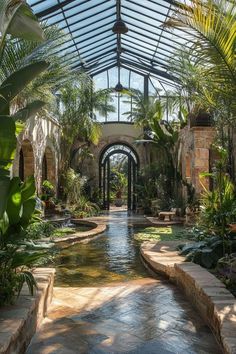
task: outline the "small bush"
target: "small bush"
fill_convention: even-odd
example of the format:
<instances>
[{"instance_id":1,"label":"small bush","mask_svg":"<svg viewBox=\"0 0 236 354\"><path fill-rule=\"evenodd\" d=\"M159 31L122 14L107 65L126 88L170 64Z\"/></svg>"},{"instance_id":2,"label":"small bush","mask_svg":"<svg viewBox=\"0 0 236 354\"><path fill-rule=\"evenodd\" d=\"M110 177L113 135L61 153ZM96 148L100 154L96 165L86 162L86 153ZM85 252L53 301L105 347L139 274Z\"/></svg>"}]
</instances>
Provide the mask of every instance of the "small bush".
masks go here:
<instances>
[{"instance_id":1,"label":"small bush","mask_svg":"<svg viewBox=\"0 0 236 354\"><path fill-rule=\"evenodd\" d=\"M26 233L28 239L38 239L46 237L51 237L53 234L55 230L55 228L51 223L47 222L37 222L28 226Z\"/></svg>"}]
</instances>

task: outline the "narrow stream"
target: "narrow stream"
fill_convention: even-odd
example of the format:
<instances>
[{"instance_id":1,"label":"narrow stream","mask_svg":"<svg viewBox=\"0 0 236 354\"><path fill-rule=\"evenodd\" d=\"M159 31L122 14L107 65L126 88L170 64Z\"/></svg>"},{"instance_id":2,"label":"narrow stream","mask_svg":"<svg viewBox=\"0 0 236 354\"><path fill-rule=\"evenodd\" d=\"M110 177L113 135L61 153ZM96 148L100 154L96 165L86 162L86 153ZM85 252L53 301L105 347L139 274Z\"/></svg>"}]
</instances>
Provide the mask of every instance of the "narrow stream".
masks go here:
<instances>
[{"instance_id":1,"label":"narrow stream","mask_svg":"<svg viewBox=\"0 0 236 354\"><path fill-rule=\"evenodd\" d=\"M139 243L133 239L134 227L128 225L129 219L126 212L113 212L107 228L106 232L97 239L86 244L77 244L61 251L55 259L55 267L57 271L56 282L55 286L77 286L100 285L117 281L123 281L141 278L147 276L145 269L140 259L139 250Z\"/></svg>"},{"instance_id":2,"label":"narrow stream","mask_svg":"<svg viewBox=\"0 0 236 354\"><path fill-rule=\"evenodd\" d=\"M60 252L55 260L57 271L56 287L54 291L54 301L51 305L48 317L32 341L26 354L58 353L85 354L106 354L110 353L143 354L221 354L221 350L210 330L178 288L161 278L153 279L146 273L139 256L139 244L134 241L132 222L142 224L142 218L128 217L126 213L112 212L106 217L100 219L108 220L109 224L106 232L99 238L87 244L78 244ZM115 282L116 286L111 286Z\"/></svg>"}]
</instances>

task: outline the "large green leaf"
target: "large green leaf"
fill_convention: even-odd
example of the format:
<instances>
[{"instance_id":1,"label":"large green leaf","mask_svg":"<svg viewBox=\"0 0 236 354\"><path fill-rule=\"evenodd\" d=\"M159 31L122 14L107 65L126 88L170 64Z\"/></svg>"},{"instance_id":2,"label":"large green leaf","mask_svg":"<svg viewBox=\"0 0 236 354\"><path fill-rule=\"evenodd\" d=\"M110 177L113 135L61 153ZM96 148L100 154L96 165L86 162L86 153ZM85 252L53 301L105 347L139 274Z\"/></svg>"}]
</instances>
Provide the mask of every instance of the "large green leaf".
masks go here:
<instances>
[{"instance_id":1,"label":"large green leaf","mask_svg":"<svg viewBox=\"0 0 236 354\"><path fill-rule=\"evenodd\" d=\"M8 197L8 193L10 186L10 178L6 176L0 176L0 197L1 195L0 202L0 220L1 220L5 211Z\"/></svg>"},{"instance_id":2,"label":"large green leaf","mask_svg":"<svg viewBox=\"0 0 236 354\"><path fill-rule=\"evenodd\" d=\"M9 33L14 37L18 38L22 38L28 40L40 41L40 42L44 40L44 36L43 31L38 21L36 16L33 13L30 7L25 1L21 1L21 4L14 13L14 15L13 19L8 27L8 33Z\"/></svg>"},{"instance_id":3,"label":"large green leaf","mask_svg":"<svg viewBox=\"0 0 236 354\"><path fill-rule=\"evenodd\" d=\"M10 172L9 169L13 159L16 147L17 139L16 141L15 130L16 129L14 120L8 116L0 116L0 219L1 219L6 208L7 199L10 185L10 180L9 176Z\"/></svg>"},{"instance_id":4,"label":"large green leaf","mask_svg":"<svg viewBox=\"0 0 236 354\"><path fill-rule=\"evenodd\" d=\"M20 184L21 186L21 182L19 177L15 177L11 179L11 181L10 186L8 194L7 208L6 209L10 224L13 225L18 223L21 217L21 213L20 215L22 204L21 189Z\"/></svg>"},{"instance_id":5,"label":"large green leaf","mask_svg":"<svg viewBox=\"0 0 236 354\"><path fill-rule=\"evenodd\" d=\"M9 168L9 165L12 161L13 160L17 142L16 135L15 136L16 126L14 120L9 116L0 116L0 178L1 176L1 170Z\"/></svg>"},{"instance_id":6,"label":"large green leaf","mask_svg":"<svg viewBox=\"0 0 236 354\"><path fill-rule=\"evenodd\" d=\"M30 103L24 108L15 113L13 117L16 120L21 121L25 121L30 118L35 116L37 113L46 103L42 101L38 100L37 100Z\"/></svg>"},{"instance_id":7,"label":"large green leaf","mask_svg":"<svg viewBox=\"0 0 236 354\"><path fill-rule=\"evenodd\" d=\"M36 204L36 199L34 198L30 198L32 199L29 199L23 203L23 207L22 214L20 221L20 222L24 229L25 228L28 226L31 220L34 213L35 208Z\"/></svg>"},{"instance_id":8,"label":"large green leaf","mask_svg":"<svg viewBox=\"0 0 236 354\"><path fill-rule=\"evenodd\" d=\"M30 199L35 196L35 192L36 190L34 177L30 176L23 184L21 188L22 200L23 203L29 199Z\"/></svg>"},{"instance_id":9,"label":"large green leaf","mask_svg":"<svg viewBox=\"0 0 236 354\"><path fill-rule=\"evenodd\" d=\"M8 106L10 101L15 98L15 96L19 94L27 85L41 73L47 69L49 65L46 61L40 61L35 63L34 63L24 67L15 72L6 79L2 84L0 88L0 114L5 111Z\"/></svg>"},{"instance_id":10,"label":"large green leaf","mask_svg":"<svg viewBox=\"0 0 236 354\"><path fill-rule=\"evenodd\" d=\"M23 251L21 252L16 252L13 259L12 260L12 268L17 268L21 266L26 266L30 267L31 266L43 256L46 254L42 252L31 252Z\"/></svg>"},{"instance_id":11,"label":"large green leaf","mask_svg":"<svg viewBox=\"0 0 236 354\"><path fill-rule=\"evenodd\" d=\"M10 33L13 37L39 41L43 41L43 32L40 26L36 17L33 13L31 9L24 0L0 0L0 31L1 35L0 48L0 54L4 46L5 36Z\"/></svg>"},{"instance_id":12,"label":"large green leaf","mask_svg":"<svg viewBox=\"0 0 236 354\"><path fill-rule=\"evenodd\" d=\"M1 240L2 234L4 237L4 235L7 231L9 227L9 222L8 217L6 212L4 212L0 219L0 240L2 243L2 238Z\"/></svg>"}]
</instances>

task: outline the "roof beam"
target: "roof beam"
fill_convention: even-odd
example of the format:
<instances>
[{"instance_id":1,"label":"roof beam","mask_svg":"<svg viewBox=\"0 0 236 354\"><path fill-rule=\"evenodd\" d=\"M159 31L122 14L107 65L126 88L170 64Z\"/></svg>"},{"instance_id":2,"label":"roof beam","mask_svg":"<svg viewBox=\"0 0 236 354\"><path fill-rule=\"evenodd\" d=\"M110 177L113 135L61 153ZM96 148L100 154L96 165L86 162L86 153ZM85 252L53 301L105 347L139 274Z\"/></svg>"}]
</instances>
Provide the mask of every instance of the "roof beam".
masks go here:
<instances>
[{"instance_id":1,"label":"roof beam","mask_svg":"<svg viewBox=\"0 0 236 354\"><path fill-rule=\"evenodd\" d=\"M160 43L168 47L172 47L175 50L179 48L177 47L184 44L180 42L180 43L173 40L171 38L163 37L164 38L168 40L168 42L166 42L160 41ZM154 32L149 30L148 33L153 35L158 37L156 38L155 38L148 36L145 32L145 34L141 32L137 32L136 30L132 29L129 30L135 33L139 33L138 34L150 39L152 39L154 41L158 41L159 37L160 38L157 33ZM130 22L126 21L126 23L130 26L135 27L137 30L137 26L136 26ZM139 26L138 29L143 30L141 31L148 32L145 29ZM178 46L174 46L174 45L169 43L169 42L178 44L176 45Z\"/></svg>"},{"instance_id":2,"label":"roof beam","mask_svg":"<svg viewBox=\"0 0 236 354\"><path fill-rule=\"evenodd\" d=\"M145 65L143 65L143 66L137 63L129 62L130 61L122 58L121 57L121 62L127 64L125 63L130 64L136 66L137 68L146 69L151 73L152 72L158 75L159 76L166 78L169 80L173 81L177 80L176 78L169 74L165 72L155 68L151 66Z\"/></svg>"},{"instance_id":3,"label":"roof beam","mask_svg":"<svg viewBox=\"0 0 236 354\"><path fill-rule=\"evenodd\" d=\"M139 43L134 43L136 42L129 40L129 39L126 38L128 37L122 39L122 43L123 45L127 45L130 46L130 44L135 46L137 47L133 47L134 49L139 50L139 48L143 48L141 49L147 50L151 52L153 52L153 49L147 47L143 45L143 42ZM160 60L164 60L165 62L170 59L170 56L166 55L162 53L158 52L158 57ZM159 57L162 56L163 58L163 59Z\"/></svg>"},{"instance_id":4,"label":"roof beam","mask_svg":"<svg viewBox=\"0 0 236 354\"><path fill-rule=\"evenodd\" d=\"M66 1L62 1L62 2L55 5L39 12L35 14L38 18L42 18L43 16L47 16L47 15L63 8L63 6L65 6L77 0L64 0ZM32 7L38 4L39 3L36 3L31 5ZM83 1L86 2L90 0L88 0Z\"/></svg>"},{"instance_id":5,"label":"roof beam","mask_svg":"<svg viewBox=\"0 0 236 354\"><path fill-rule=\"evenodd\" d=\"M123 52L130 53L132 55L136 56L138 58L140 57L150 62L150 65L152 65L152 63L156 63L156 64L164 67L167 68L168 66L167 64L163 63L158 60L155 59L154 61L152 58L152 54L150 54L151 58L149 58L142 54L140 54L140 50L136 49L133 47L129 45L129 48L124 48L123 46ZM129 49L130 48L134 49L138 51L138 53L136 53Z\"/></svg>"},{"instance_id":6,"label":"roof beam","mask_svg":"<svg viewBox=\"0 0 236 354\"><path fill-rule=\"evenodd\" d=\"M97 41L96 42L96 46L89 49L99 48L98 47L98 46L102 46L104 44L109 42L110 41L111 43L111 38L109 41L102 43L98 45L97 44L103 40L109 38L114 37L114 36L112 33L111 35L103 38ZM65 56L73 55L76 51L77 50L72 50L74 51L66 52L66 54L62 54L63 58L67 57ZM80 47L80 51L82 51L84 49L89 47L95 43L91 43L89 44L88 44L84 46ZM112 39L115 40L115 38ZM83 55L83 53L80 54Z\"/></svg>"},{"instance_id":7,"label":"roof beam","mask_svg":"<svg viewBox=\"0 0 236 354\"><path fill-rule=\"evenodd\" d=\"M109 70L117 66L117 62L115 60L115 62L109 65L107 65L94 72L92 72L90 73L91 77L93 77L102 73L105 71Z\"/></svg>"}]
</instances>

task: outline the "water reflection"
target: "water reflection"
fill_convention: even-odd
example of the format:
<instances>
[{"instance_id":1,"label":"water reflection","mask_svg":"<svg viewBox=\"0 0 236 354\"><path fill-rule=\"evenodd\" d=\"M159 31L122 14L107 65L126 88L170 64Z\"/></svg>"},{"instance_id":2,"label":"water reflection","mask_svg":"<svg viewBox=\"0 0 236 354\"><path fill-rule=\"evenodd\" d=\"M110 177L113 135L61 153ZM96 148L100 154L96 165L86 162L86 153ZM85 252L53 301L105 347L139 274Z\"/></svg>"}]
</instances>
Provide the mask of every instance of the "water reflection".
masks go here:
<instances>
[{"instance_id":1,"label":"water reflection","mask_svg":"<svg viewBox=\"0 0 236 354\"><path fill-rule=\"evenodd\" d=\"M55 260L55 266L57 270L56 286L84 286L108 283L116 281L122 281L140 278L146 276L147 274L141 262L139 255L139 244L133 238L133 227L128 225L125 212L123 213L117 213L110 221L107 231L99 238L87 244L78 244L61 251Z\"/></svg>"}]
</instances>

